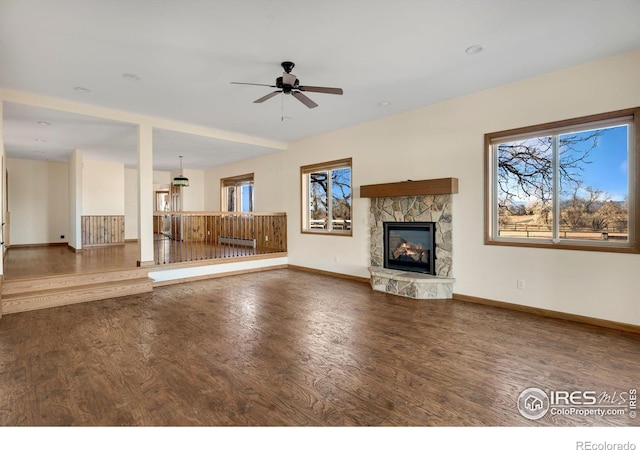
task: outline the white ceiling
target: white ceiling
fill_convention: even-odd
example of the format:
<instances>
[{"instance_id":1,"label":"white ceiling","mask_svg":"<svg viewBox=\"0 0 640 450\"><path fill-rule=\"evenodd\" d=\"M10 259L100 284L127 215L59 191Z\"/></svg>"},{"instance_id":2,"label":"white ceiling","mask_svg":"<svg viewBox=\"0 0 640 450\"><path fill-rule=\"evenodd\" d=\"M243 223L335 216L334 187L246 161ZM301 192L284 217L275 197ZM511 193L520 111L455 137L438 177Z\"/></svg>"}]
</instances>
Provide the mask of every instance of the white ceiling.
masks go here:
<instances>
[{"instance_id":1,"label":"white ceiling","mask_svg":"<svg viewBox=\"0 0 640 450\"><path fill-rule=\"evenodd\" d=\"M195 0L0 0L0 88L106 107L281 142L289 142L577 64L640 48L640 0ZM4 141L8 156L35 159L65 160L73 149L81 148L89 159L116 160L135 167L136 125L5 102L4 113ZM205 168L276 151L270 148L158 129L154 130L154 169L167 170L177 167L177 155L183 154L185 168ZM294 72L303 84L344 88L344 96L307 93L320 107L309 110L293 97L280 95L258 105L251 102L271 91L269 87L232 85L231 81L272 84L282 72L280 61L295 61ZM481 44L483 51L468 56L464 49ZM134 82L121 76L128 72L141 78ZM78 86L92 90L88 94L75 91Z\"/></svg>"}]
</instances>

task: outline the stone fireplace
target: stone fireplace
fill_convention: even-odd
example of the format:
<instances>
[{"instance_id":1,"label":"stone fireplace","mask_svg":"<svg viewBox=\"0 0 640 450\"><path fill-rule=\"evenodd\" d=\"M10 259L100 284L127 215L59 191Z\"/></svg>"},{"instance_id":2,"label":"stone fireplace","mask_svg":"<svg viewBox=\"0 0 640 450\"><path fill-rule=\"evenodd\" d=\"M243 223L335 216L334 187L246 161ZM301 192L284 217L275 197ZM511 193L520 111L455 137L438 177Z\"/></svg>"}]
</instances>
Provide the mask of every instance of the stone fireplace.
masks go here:
<instances>
[{"instance_id":1,"label":"stone fireplace","mask_svg":"<svg viewBox=\"0 0 640 450\"><path fill-rule=\"evenodd\" d=\"M360 197L370 197L370 262L371 284L373 289L393 294L419 299L449 299L452 295L454 279L450 277L452 268L452 195L458 191L457 179L453 178L431 180L413 181L380 185L360 186ZM427 273L419 273L400 268L385 267L385 228L390 227L384 223L406 224L425 223L433 223L434 255L429 255L432 265Z\"/></svg>"}]
</instances>

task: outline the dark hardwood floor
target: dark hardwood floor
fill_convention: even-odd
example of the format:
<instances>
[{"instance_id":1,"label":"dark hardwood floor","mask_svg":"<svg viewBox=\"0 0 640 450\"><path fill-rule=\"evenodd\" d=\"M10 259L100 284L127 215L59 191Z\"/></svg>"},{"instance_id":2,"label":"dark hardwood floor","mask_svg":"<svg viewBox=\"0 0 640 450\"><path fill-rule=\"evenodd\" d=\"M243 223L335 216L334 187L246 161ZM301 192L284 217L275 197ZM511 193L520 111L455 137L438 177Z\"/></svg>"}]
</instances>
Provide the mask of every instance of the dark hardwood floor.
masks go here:
<instances>
[{"instance_id":1,"label":"dark hardwood floor","mask_svg":"<svg viewBox=\"0 0 640 450\"><path fill-rule=\"evenodd\" d=\"M640 425L640 421L627 415L614 417L548 416L534 422L520 416L515 404L522 389L620 391L639 387L640 336L458 301L416 301L372 291L367 284L293 270L276 270L156 288L154 293L3 316L0 322L0 426L86 425L297 426L419 426Z\"/></svg>"}]
</instances>

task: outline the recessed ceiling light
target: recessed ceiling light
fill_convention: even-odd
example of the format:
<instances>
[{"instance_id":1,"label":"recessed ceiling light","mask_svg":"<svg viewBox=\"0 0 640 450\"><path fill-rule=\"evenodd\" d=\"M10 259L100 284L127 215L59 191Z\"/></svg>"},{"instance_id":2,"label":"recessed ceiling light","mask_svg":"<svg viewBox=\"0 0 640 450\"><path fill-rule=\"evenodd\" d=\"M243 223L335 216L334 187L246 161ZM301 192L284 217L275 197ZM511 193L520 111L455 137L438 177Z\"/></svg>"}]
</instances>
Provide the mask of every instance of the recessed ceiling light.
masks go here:
<instances>
[{"instance_id":1,"label":"recessed ceiling light","mask_svg":"<svg viewBox=\"0 0 640 450\"><path fill-rule=\"evenodd\" d=\"M89 93L92 91L89 89L84 87L76 86L78 87L74 87L74 89L76 92L83 93Z\"/></svg>"},{"instance_id":2,"label":"recessed ceiling light","mask_svg":"<svg viewBox=\"0 0 640 450\"><path fill-rule=\"evenodd\" d=\"M36 122L40 125L46 126L50 126L53 124L49 123L51 122L41 121Z\"/></svg>"},{"instance_id":3,"label":"recessed ceiling light","mask_svg":"<svg viewBox=\"0 0 640 450\"><path fill-rule=\"evenodd\" d=\"M141 79L138 75L131 73L124 73L123 72L122 77L130 81L138 81Z\"/></svg>"},{"instance_id":4,"label":"recessed ceiling light","mask_svg":"<svg viewBox=\"0 0 640 450\"><path fill-rule=\"evenodd\" d=\"M33 140L36 140L34 141L45 143L43 142L48 142L45 139L37 138Z\"/></svg>"},{"instance_id":5,"label":"recessed ceiling light","mask_svg":"<svg viewBox=\"0 0 640 450\"><path fill-rule=\"evenodd\" d=\"M378 104L378 106L382 107L386 107L390 105L391 103L388 101L380 101Z\"/></svg>"},{"instance_id":6,"label":"recessed ceiling light","mask_svg":"<svg viewBox=\"0 0 640 450\"><path fill-rule=\"evenodd\" d=\"M479 53L482 51L483 51L483 47L480 45L473 45L465 49L465 53L469 55L471 55Z\"/></svg>"}]
</instances>

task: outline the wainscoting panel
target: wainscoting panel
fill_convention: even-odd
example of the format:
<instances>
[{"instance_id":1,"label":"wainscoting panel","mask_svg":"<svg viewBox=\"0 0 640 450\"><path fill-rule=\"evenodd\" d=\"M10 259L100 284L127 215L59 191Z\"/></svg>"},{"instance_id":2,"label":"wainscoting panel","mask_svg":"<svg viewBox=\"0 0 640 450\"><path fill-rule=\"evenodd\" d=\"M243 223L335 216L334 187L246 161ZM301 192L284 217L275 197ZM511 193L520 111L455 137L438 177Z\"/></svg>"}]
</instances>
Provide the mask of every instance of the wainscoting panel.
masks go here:
<instances>
[{"instance_id":1,"label":"wainscoting panel","mask_svg":"<svg viewBox=\"0 0 640 450\"><path fill-rule=\"evenodd\" d=\"M124 225L125 217L118 215L110 215L106 216L81 216L82 246L124 244L125 240Z\"/></svg>"}]
</instances>

